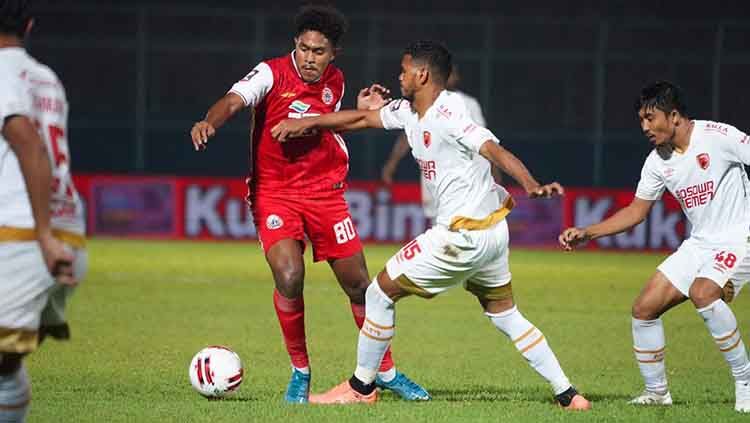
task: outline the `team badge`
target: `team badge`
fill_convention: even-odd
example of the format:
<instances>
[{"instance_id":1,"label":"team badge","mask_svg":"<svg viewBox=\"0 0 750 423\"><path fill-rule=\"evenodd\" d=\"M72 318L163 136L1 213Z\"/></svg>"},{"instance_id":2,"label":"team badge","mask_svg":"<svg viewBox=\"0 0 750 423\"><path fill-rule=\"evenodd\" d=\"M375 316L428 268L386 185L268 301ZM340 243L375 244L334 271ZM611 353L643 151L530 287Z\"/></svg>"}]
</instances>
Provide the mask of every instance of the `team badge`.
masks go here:
<instances>
[{"instance_id":1,"label":"team badge","mask_svg":"<svg viewBox=\"0 0 750 423\"><path fill-rule=\"evenodd\" d=\"M283 221L278 215L272 214L268 216L266 221L266 225L268 229L273 230L277 229L283 226Z\"/></svg>"},{"instance_id":2,"label":"team badge","mask_svg":"<svg viewBox=\"0 0 750 423\"><path fill-rule=\"evenodd\" d=\"M430 132L426 131L424 131L423 134L423 139L424 145L427 149L430 145L431 143L431 136Z\"/></svg>"},{"instance_id":3,"label":"team badge","mask_svg":"<svg viewBox=\"0 0 750 423\"><path fill-rule=\"evenodd\" d=\"M323 102L327 105L328 105L332 104L333 100L333 93L331 89L327 87L323 87L325 88L322 91L322 95L321 97Z\"/></svg>"},{"instance_id":4,"label":"team badge","mask_svg":"<svg viewBox=\"0 0 750 423\"><path fill-rule=\"evenodd\" d=\"M696 156L696 159L698 164L701 168L705 170L709 167L710 163L710 158L708 154L706 153L701 153Z\"/></svg>"}]
</instances>

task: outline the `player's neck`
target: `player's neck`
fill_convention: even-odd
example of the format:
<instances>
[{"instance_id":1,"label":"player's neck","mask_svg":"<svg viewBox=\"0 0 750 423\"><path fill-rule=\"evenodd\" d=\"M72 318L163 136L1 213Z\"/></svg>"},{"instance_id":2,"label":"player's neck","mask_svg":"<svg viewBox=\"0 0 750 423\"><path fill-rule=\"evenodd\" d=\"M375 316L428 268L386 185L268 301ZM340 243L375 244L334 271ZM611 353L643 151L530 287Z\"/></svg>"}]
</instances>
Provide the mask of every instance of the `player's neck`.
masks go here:
<instances>
[{"instance_id":1,"label":"player's neck","mask_svg":"<svg viewBox=\"0 0 750 423\"><path fill-rule=\"evenodd\" d=\"M445 88L432 85L428 85L418 92L415 93L414 99L411 104L412 108L416 111L420 119L423 117L426 112L436 100Z\"/></svg>"},{"instance_id":2,"label":"player's neck","mask_svg":"<svg viewBox=\"0 0 750 423\"><path fill-rule=\"evenodd\" d=\"M693 121L686 119L684 119L681 125L676 128L674 138L673 136L672 144L675 151L681 154L685 152L688 148L690 143L690 138L694 125Z\"/></svg>"},{"instance_id":3,"label":"player's neck","mask_svg":"<svg viewBox=\"0 0 750 423\"><path fill-rule=\"evenodd\" d=\"M4 34L0 34L0 48L17 47L23 47L22 40L17 37L18 36Z\"/></svg>"}]
</instances>

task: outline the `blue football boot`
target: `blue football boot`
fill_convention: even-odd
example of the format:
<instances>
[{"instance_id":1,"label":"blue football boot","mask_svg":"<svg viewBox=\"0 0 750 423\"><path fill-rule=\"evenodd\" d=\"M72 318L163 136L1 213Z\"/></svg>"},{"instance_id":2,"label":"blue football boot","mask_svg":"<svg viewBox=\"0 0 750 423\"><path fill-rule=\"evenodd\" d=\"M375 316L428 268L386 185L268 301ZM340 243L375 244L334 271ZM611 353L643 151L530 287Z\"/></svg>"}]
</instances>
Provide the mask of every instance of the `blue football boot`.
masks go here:
<instances>
[{"instance_id":1,"label":"blue football boot","mask_svg":"<svg viewBox=\"0 0 750 423\"><path fill-rule=\"evenodd\" d=\"M391 390L405 400L412 401L427 401L431 399L430 394L422 387L408 378L407 376L396 370L396 376L390 382L385 382L377 375L375 382L377 387L383 389Z\"/></svg>"},{"instance_id":2,"label":"blue football boot","mask_svg":"<svg viewBox=\"0 0 750 423\"><path fill-rule=\"evenodd\" d=\"M310 386L310 374L303 373L296 369L293 369L290 381L285 394L285 401L289 403L307 403L308 401Z\"/></svg>"}]
</instances>

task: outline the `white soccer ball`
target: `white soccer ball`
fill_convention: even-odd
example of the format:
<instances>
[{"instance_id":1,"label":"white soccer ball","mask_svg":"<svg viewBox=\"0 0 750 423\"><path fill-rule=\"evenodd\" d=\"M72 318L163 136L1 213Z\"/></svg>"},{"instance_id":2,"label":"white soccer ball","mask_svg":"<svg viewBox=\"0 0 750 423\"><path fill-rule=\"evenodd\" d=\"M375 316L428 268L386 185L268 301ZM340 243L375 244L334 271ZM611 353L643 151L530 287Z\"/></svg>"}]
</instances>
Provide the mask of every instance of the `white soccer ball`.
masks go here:
<instances>
[{"instance_id":1,"label":"white soccer ball","mask_svg":"<svg viewBox=\"0 0 750 423\"><path fill-rule=\"evenodd\" d=\"M229 348L222 346L209 346L199 351L192 359L189 369L189 376L192 386L202 395L208 398L224 397L236 391L242 382L244 370L239 356Z\"/></svg>"}]
</instances>

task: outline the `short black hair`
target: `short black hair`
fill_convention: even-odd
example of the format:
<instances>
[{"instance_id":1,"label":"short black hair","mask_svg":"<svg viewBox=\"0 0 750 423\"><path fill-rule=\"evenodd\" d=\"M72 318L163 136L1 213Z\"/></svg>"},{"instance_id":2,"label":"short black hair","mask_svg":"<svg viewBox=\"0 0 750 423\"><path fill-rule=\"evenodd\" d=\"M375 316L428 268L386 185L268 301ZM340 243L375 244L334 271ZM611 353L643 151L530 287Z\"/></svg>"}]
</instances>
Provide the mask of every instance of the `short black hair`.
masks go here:
<instances>
[{"instance_id":1,"label":"short black hair","mask_svg":"<svg viewBox=\"0 0 750 423\"><path fill-rule=\"evenodd\" d=\"M32 19L31 8L32 0L0 0L0 33L14 35L23 38L29 21Z\"/></svg>"},{"instance_id":2,"label":"short black hair","mask_svg":"<svg viewBox=\"0 0 750 423\"><path fill-rule=\"evenodd\" d=\"M431 40L420 40L411 44L404 50L403 55L410 55L412 59L427 64L435 77L437 83L445 84L452 71L452 58L450 53L446 46L440 42Z\"/></svg>"},{"instance_id":3,"label":"short black hair","mask_svg":"<svg viewBox=\"0 0 750 423\"><path fill-rule=\"evenodd\" d=\"M334 46L338 46L343 35L347 32L349 25L348 20L340 11L329 5L308 5L302 7L295 18L296 37L307 31L317 31L325 35Z\"/></svg>"},{"instance_id":4,"label":"short black hair","mask_svg":"<svg viewBox=\"0 0 750 423\"><path fill-rule=\"evenodd\" d=\"M684 93L680 87L668 81L656 81L643 87L639 96L636 100L634 105L636 112L644 108L648 109L652 108L656 108L668 114L675 110L679 112L682 116L688 117L688 111Z\"/></svg>"}]
</instances>

